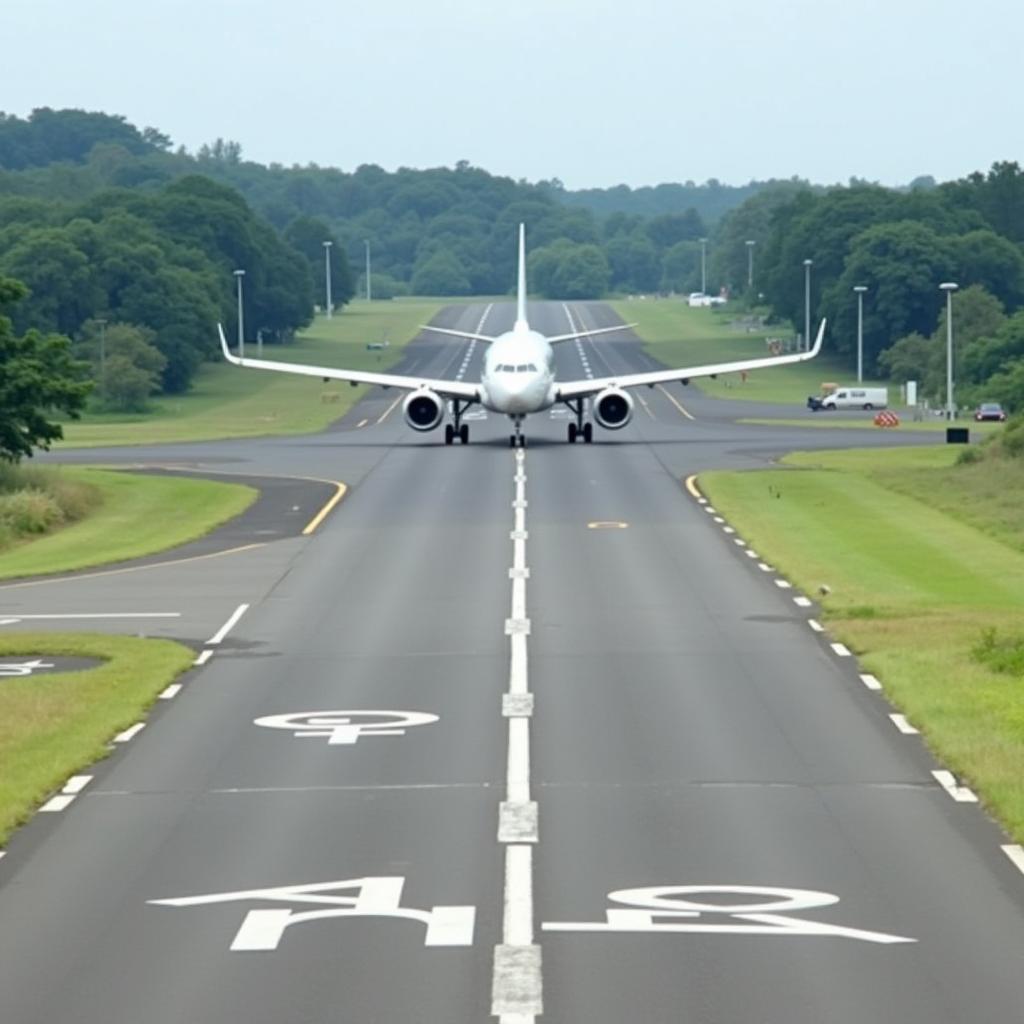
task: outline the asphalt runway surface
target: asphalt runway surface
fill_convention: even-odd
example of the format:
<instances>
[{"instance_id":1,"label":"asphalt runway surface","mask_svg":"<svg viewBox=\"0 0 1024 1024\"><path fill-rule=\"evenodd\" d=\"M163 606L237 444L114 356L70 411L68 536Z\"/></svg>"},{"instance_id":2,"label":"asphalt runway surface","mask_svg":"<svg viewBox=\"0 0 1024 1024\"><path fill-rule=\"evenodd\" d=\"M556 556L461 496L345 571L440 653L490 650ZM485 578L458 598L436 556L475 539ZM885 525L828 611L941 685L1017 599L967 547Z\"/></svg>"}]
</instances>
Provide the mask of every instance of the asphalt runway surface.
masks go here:
<instances>
[{"instance_id":1,"label":"asphalt runway surface","mask_svg":"<svg viewBox=\"0 0 1024 1024\"><path fill-rule=\"evenodd\" d=\"M0 1020L5 1024L428 1022L715 1024L1006 1024L1024 1018L1024 874L1003 849L1009 841L932 758L849 656L809 624L816 610L682 482L705 468L761 468L792 449L941 442L936 436L739 425L759 410L675 386L640 392L632 425L568 446L566 410L528 418L525 453L508 448L509 424L493 414L470 413L471 444L446 447L439 431L419 436L404 425L392 391L373 391L334 428L315 436L69 453L61 459L162 467L262 481L264 501L202 547L114 570L0 587L2 628L94 629L174 637L193 645L200 662L151 713L144 728L72 783L56 809L38 814L12 838L0 863ZM627 335L558 347L559 377L601 376L652 365ZM476 379L482 346L423 338L411 344L399 371ZM531 324L549 333L616 322L602 304L531 304ZM495 333L512 325L511 303L449 308L440 323ZM311 536L299 528L334 484L348 484L347 496Z\"/></svg>"}]
</instances>

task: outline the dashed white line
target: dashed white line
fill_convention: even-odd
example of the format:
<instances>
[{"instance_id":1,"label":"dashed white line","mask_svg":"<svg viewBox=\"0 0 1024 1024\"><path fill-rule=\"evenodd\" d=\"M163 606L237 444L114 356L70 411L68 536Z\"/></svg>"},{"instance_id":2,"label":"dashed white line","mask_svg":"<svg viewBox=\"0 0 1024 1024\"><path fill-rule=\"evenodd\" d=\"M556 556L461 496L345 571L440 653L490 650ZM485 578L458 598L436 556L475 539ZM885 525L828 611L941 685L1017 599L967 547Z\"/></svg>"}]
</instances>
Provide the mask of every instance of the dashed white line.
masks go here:
<instances>
[{"instance_id":1,"label":"dashed white line","mask_svg":"<svg viewBox=\"0 0 1024 1024\"><path fill-rule=\"evenodd\" d=\"M791 589L792 584L786 580L782 579L775 579L774 581L775 585L781 589Z\"/></svg>"},{"instance_id":2,"label":"dashed white line","mask_svg":"<svg viewBox=\"0 0 1024 1024\"><path fill-rule=\"evenodd\" d=\"M249 609L250 605L246 603L238 606L224 625L207 642L207 644L214 645L220 644L229 632L237 623L245 613Z\"/></svg>"},{"instance_id":3,"label":"dashed white line","mask_svg":"<svg viewBox=\"0 0 1024 1024\"><path fill-rule=\"evenodd\" d=\"M820 633L824 631L824 628L821 623L816 620L812 618L807 620L809 627L815 632Z\"/></svg>"},{"instance_id":4,"label":"dashed white line","mask_svg":"<svg viewBox=\"0 0 1024 1024\"><path fill-rule=\"evenodd\" d=\"M1001 847L1004 852L1014 865L1024 874L1024 849L1019 845L1014 845L1008 844Z\"/></svg>"},{"instance_id":5,"label":"dashed white line","mask_svg":"<svg viewBox=\"0 0 1024 1024\"><path fill-rule=\"evenodd\" d=\"M861 674L860 676L861 680L868 689L876 691L880 691L882 689L882 685L878 679L872 674Z\"/></svg>"},{"instance_id":6,"label":"dashed white line","mask_svg":"<svg viewBox=\"0 0 1024 1024\"><path fill-rule=\"evenodd\" d=\"M75 795L56 795L49 800L40 807L40 812L52 813L62 811L68 807L75 799Z\"/></svg>"},{"instance_id":7,"label":"dashed white line","mask_svg":"<svg viewBox=\"0 0 1024 1024\"><path fill-rule=\"evenodd\" d=\"M892 721L899 731L905 735L916 735L920 733L907 719L903 714L891 713L889 716Z\"/></svg>"},{"instance_id":8,"label":"dashed white line","mask_svg":"<svg viewBox=\"0 0 1024 1024\"><path fill-rule=\"evenodd\" d=\"M958 785L955 778L951 772L944 770L933 770L932 775L943 789L957 802L976 803L978 798L969 788Z\"/></svg>"},{"instance_id":9,"label":"dashed white line","mask_svg":"<svg viewBox=\"0 0 1024 1024\"><path fill-rule=\"evenodd\" d=\"M205 649L196 658L193 663L196 666L200 666L205 665L208 660L212 657L214 651L210 649Z\"/></svg>"},{"instance_id":10,"label":"dashed white line","mask_svg":"<svg viewBox=\"0 0 1024 1024\"><path fill-rule=\"evenodd\" d=\"M172 699L182 690L182 684L174 683L176 684L171 684L159 694L159 699L168 700Z\"/></svg>"},{"instance_id":11,"label":"dashed white line","mask_svg":"<svg viewBox=\"0 0 1024 1024\"><path fill-rule=\"evenodd\" d=\"M852 656L850 651L844 644L837 642L830 643L830 645L835 654L840 657L850 657Z\"/></svg>"},{"instance_id":12,"label":"dashed white line","mask_svg":"<svg viewBox=\"0 0 1024 1024\"><path fill-rule=\"evenodd\" d=\"M126 743L130 741L140 732L145 728L145 722L139 722L115 736L114 743Z\"/></svg>"},{"instance_id":13,"label":"dashed white line","mask_svg":"<svg viewBox=\"0 0 1024 1024\"><path fill-rule=\"evenodd\" d=\"M81 775L77 776L72 776L65 784L62 789L62 793L67 794L79 794L92 780L94 776L88 775Z\"/></svg>"},{"instance_id":14,"label":"dashed white line","mask_svg":"<svg viewBox=\"0 0 1024 1024\"><path fill-rule=\"evenodd\" d=\"M806 608L811 606L812 604L811 600L806 597L802 596L797 596L793 598L795 604L801 607Z\"/></svg>"}]
</instances>

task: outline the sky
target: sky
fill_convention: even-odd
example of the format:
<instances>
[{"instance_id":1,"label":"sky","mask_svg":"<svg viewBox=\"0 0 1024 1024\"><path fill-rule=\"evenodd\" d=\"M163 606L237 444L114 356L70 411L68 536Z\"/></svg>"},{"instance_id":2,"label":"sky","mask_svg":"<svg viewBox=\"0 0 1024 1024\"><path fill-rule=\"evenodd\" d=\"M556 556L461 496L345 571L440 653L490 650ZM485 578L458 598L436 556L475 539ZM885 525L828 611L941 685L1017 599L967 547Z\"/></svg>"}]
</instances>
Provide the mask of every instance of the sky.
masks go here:
<instances>
[{"instance_id":1,"label":"sky","mask_svg":"<svg viewBox=\"0 0 1024 1024\"><path fill-rule=\"evenodd\" d=\"M1019 82L1024 6L1013 0L715 0L701 4L686 0L285 0L3 0L4 67L0 87L0 111L24 117L37 107L71 107L122 115L133 124L158 128L191 151L219 137L240 142L244 158L264 163L426 168L467 161L492 173L530 181L559 179L570 189L717 179L728 184L795 175L824 185L857 177L895 186L927 173L942 181L989 168L996 160L1024 160L1024 91Z\"/></svg>"}]
</instances>

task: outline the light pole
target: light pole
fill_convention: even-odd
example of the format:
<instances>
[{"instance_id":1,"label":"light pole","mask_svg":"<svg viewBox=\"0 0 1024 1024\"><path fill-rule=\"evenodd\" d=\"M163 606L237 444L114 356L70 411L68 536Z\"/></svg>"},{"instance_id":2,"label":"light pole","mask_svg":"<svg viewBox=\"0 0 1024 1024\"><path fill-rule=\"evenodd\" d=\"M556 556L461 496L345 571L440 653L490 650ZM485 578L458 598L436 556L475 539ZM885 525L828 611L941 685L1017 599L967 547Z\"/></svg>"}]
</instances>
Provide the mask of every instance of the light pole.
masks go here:
<instances>
[{"instance_id":1,"label":"light pole","mask_svg":"<svg viewBox=\"0 0 1024 1024\"><path fill-rule=\"evenodd\" d=\"M810 274L813 263L812 259L808 258L803 261L805 272L805 329L803 343L803 349L809 348L810 314Z\"/></svg>"},{"instance_id":2,"label":"light pole","mask_svg":"<svg viewBox=\"0 0 1024 1024\"><path fill-rule=\"evenodd\" d=\"M705 237L700 238L701 250L701 294L706 296L706 248L707 238Z\"/></svg>"},{"instance_id":3,"label":"light pole","mask_svg":"<svg viewBox=\"0 0 1024 1024\"><path fill-rule=\"evenodd\" d=\"M947 352L946 385L946 419L952 421L954 417L953 394L953 359L952 336L952 293L959 288L956 282L946 282L939 285L940 289L946 292L947 304Z\"/></svg>"},{"instance_id":4,"label":"light pole","mask_svg":"<svg viewBox=\"0 0 1024 1024\"><path fill-rule=\"evenodd\" d=\"M365 271L366 281L366 297L368 302L372 300L371 279L371 265L370 244L368 240L364 240L366 269Z\"/></svg>"},{"instance_id":5,"label":"light pole","mask_svg":"<svg viewBox=\"0 0 1024 1024\"><path fill-rule=\"evenodd\" d=\"M333 243L326 239L323 243L325 258L326 301L326 315L327 319L331 319L333 310L331 289L331 264L330 257L331 247Z\"/></svg>"},{"instance_id":6,"label":"light pole","mask_svg":"<svg viewBox=\"0 0 1024 1024\"><path fill-rule=\"evenodd\" d=\"M863 376L863 295L867 290L867 286L859 285L853 287L853 291L857 294L858 310L857 323L857 382L862 384Z\"/></svg>"},{"instance_id":7,"label":"light pole","mask_svg":"<svg viewBox=\"0 0 1024 1024\"><path fill-rule=\"evenodd\" d=\"M244 333L243 310L243 289L242 280L245 274L245 269L237 269L233 272L236 279L237 287L237 306L238 328L238 341L239 357L244 359Z\"/></svg>"},{"instance_id":8,"label":"light pole","mask_svg":"<svg viewBox=\"0 0 1024 1024\"><path fill-rule=\"evenodd\" d=\"M756 243L755 240L747 240L746 243L748 258L748 291L752 290L753 282L753 249Z\"/></svg>"}]
</instances>

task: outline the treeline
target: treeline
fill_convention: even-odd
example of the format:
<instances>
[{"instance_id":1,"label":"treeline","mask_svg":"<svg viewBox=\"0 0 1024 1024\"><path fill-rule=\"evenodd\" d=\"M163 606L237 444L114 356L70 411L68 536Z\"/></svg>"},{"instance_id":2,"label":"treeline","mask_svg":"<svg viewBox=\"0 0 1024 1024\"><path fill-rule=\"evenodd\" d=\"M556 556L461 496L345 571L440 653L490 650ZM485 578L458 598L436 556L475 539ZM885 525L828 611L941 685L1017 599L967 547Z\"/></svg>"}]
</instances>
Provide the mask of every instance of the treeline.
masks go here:
<instances>
[{"instance_id":1,"label":"treeline","mask_svg":"<svg viewBox=\"0 0 1024 1024\"><path fill-rule=\"evenodd\" d=\"M515 274L515 228L520 221L527 222L531 265L538 268L532 288L556 298L592 298L609 291L645 291L691 289L699 284L699 238L707 234L707 225L695 208L682 207L649 217L627 212L604 217L587 206L571 205L558 181L533 184L492 175L463 161L450 168L388 172L369 163L350 173L331 168L266 166L243 160L240 145L220 139L192 154L171 148L170 140L152 127L139 131L119 117L84 112L39 110L26 119L0 118L0 194L80 202L109 187L157 190L184 175L201 174L239 191L254 211L283 233L301 216L322 219L354 266L363 270L369 247L373 297L385 298L400 294L505 294ZM747 191L709 188L718 198L717 215L728 194L737 203ZM60 139L59 125L66 121L69 138Z\"/></svg>"},{"instance_id":2,"label":"treeline","mask_svg":"<svg viewBox=\"0 0 1024 1024\"><path fill-rule=\"evenodd\" d=\"M727 215L713 234L709 259L711 280L738 295L745 294L753 255L753 286L745 298L767 304L775 317L803 327L806 281L804 261L810 259L811 320L830 319L829 342L851 369L856 366L857 312L855 286L863 286L863 351L866 371L902 383L909 378L922 381L932 402L944 402L946 334L944 281L959 284L953 300L954 365L958 399L965 405L984 399L1000 400L1015 408L1024 404L1024 173L1017 163L1004 162L961 180L902 192L867 184L823 190L767 188Z\"/></svg>"}]
</instances>

